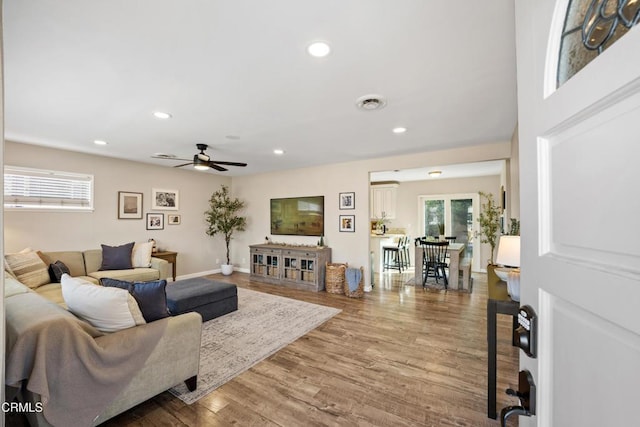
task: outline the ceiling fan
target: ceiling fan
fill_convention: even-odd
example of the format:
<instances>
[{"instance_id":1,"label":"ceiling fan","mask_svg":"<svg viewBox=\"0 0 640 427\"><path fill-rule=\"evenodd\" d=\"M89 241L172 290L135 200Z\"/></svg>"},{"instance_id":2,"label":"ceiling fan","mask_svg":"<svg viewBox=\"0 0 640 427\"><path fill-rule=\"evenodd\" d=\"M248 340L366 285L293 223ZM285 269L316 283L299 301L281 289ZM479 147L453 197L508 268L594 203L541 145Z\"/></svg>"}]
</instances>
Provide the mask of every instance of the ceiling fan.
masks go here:
<instances>
[{"instance_id":1,"label":"ceiling fan","mask_svg":"<svg viewBox=\"0 0 640 427\"><path fill-rule=\"evenodd\" d=\"M219 165L237 166L242 167L248 166L246 163L222 161L217 161L211 160L210 156L205 153L208 147L208 144L195 144L200 153L194 155L193 161L175 166L173 167L181 167L189 165L193 165L195 169L202 170L214 169L220 171L225 171L229 170ZM180 160L187 161L187 159L181 159L164 155L151 156L154 158L174 160Z\"/></svg>"}]
</instances>

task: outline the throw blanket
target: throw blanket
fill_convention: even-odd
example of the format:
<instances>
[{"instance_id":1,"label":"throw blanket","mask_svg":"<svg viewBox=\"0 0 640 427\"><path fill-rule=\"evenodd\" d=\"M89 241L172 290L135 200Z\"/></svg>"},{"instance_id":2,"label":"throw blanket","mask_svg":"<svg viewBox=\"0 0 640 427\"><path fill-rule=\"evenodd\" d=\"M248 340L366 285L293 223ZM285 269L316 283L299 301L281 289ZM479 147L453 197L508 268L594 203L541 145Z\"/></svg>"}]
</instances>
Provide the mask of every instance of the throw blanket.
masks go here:
<instances>
[{"instance_id":1,"label":"throw blanket","mask_svg":"<svg viewBox=\"0 0 640 427\"><path fill-rule=\"evenodd\" d=\"M348 287L350 292L353 292L357 290L361 279L362 273L360 269L354 268L347 268L345 273L345 277L347 281Z\"/></svg>"},{"instance_id":2,"label":"throw blanket","mask_svg":"<svg viewBox=\"0 0 640 427\"><path fill-rule=\"evenodd\" d=\"M91 426L94 420L126 386L144 364L162 336L167 326L166 319L105 335L61 307L44 299L38 295L30 292L5 299L7 343L6 364L6 384L12 387L24 387L28 390L39 395L43 404L43 415L51 425Z\"/></svg>"}]
</instances>

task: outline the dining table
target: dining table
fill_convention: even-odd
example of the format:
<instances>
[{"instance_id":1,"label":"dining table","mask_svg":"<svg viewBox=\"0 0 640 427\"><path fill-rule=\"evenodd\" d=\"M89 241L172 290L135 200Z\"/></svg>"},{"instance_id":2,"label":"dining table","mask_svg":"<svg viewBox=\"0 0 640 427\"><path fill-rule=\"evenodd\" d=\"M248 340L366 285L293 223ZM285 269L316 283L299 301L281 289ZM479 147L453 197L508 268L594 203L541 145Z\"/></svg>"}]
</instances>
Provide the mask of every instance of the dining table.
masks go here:
<instances>
[{"instance_id":1,"label":"dining table","mask_svg":"<svg viewBox=\"0 0 640 427\"><path fill-rule=\"evenodd\" d=\"M461 290L469 291L469 283L459 283L460 263L464 257L465 243L450 243L447 248L447 252L449 255L449 264L448 289ZM415 285L422 284L423 278L423 248L419 245L414 246L415 256Z\"/></svg>"}]
</instances>

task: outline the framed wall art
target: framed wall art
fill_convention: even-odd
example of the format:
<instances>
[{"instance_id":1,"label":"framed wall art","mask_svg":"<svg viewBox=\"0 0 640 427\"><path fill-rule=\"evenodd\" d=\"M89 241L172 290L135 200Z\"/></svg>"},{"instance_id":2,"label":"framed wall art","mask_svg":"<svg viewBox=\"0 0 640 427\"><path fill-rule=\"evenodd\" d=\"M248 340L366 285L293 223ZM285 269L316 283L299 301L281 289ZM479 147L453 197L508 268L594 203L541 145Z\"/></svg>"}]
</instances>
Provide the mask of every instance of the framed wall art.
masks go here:
<instances>
[{"instance_id":1,"label":"framed wall art","mask_svg":"<svg viewBox=\"0 0 640 427\"><path fill-rule=\"evenodd\" d=\"M355 193L353 192L341 192L343 193L339 193L339 209L342 210L348 210L355 209Z\"/></svg>"},{"instance_id":2,"label":"framed wall art","mask_svg":"<svg viewBox=\"0 0 640 427\"><path fill-rule=\"evenodd\" d=\"M143 197L143 193L119 191L118 194L118 219L142 219Z\"/></svg>"},{"instance_id":3,"label":"framed wall art","mask_svg":"<svg viewBox=\"0 0 640 427\"><path fill-rule=\"evenodd\" d=\"M340 215L339 218L339 231L342 232L355 232L355 215Z\"/></svg>"},{"instance_id":4,"label":"framed wall art","mask_svg":"<svg viewBox=\"0 0 640 427\"><path fill-rule=\"evenodd\" d=\"M181 215L168 214L168 225L179 225L181 222Z\"/></svg>"},{"instance_id":5,"label":"framed wall art","mask_svg":"<svg viewBox=\"0 0 640 427\"><path fill-rule=\"evenodd\" d=\"M146 230L164 230L164 214L160 213L146 213Z\"/></svg>"},{"instance_id":6,"label":"framed wall art","mask_svg":"<svg viewBox=\"0 0 640 427\"><path fill-rule=\"evenodd\" d=\"M159 189L153 188L152 191L152 195L151 210L179 210L179 194L178 190Z\"/></svg>"}]
</instances>

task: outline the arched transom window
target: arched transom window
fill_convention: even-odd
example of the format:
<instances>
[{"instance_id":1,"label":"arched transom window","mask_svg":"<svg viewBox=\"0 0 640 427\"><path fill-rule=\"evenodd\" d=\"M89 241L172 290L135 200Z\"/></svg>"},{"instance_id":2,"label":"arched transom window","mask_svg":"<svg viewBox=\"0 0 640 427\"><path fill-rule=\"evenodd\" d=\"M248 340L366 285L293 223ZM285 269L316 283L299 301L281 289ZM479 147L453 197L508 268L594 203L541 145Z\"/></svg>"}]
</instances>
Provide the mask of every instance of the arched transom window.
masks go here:
<instances>
[{"instance_id":1,"label":"arched transom window","mask_svg":"<svg viewBox=\"0 0 640 427\"><path fill-rule=\"evenodd\" d=\"M640 0L569 0L561 39L557 75L557 88L562 85L591 61L614 43L640 21Z\"/></svg>"}]
</instances>

